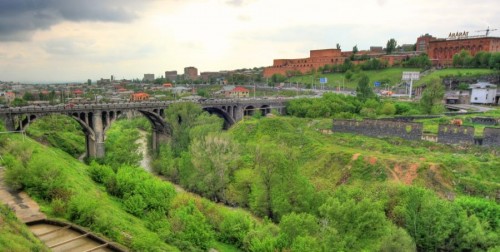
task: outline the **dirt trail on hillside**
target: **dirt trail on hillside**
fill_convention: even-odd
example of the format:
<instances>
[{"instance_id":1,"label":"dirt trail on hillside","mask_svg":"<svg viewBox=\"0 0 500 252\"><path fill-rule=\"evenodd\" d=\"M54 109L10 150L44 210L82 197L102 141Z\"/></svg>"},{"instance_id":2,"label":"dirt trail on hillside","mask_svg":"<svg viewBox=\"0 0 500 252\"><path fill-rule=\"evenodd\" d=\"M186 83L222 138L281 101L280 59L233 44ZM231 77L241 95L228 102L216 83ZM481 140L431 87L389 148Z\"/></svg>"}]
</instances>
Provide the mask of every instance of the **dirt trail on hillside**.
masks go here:
<instances>
[{"instance_id":1,"label":"dirt trail on hillside","mask_svg":"<svg viewBox=\"0 0 500 252\"><path fill-rule=\"evenodd\" d=\"M19 192L11 189L5 184L4 177L4 168L0 166L0 201L7 205L8 207L12 209L18 218L23 222L28 222L43 219L47 218L40 210L39 205L33 200L24 192Z\"/></svg>"}]
</instances>

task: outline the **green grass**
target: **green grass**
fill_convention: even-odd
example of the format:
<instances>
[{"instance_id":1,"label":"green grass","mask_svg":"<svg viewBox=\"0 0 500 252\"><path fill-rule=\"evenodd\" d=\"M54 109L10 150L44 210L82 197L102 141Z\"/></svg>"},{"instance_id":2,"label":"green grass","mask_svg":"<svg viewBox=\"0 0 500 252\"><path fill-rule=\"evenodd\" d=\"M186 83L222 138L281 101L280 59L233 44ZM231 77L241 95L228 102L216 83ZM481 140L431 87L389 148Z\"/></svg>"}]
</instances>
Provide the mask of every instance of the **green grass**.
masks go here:
<instances>
[{"instance_id":1,"label":"green grass","mask_svg":"<svg viewBox=\"0 0 500 252\"><path fill-rule=\"evenodd\" d=\"M328 78L327 86L335 88L342 87L343 84L345 88L353 90L357 87L357 79L360 74L363 73L367 74L371 82L379 81L384 83L388 83L390 87L394 85L401 81L402 72L409 71L419 71L419 69L407 68L388 68L383 70L361 71L357 73L355 72L350 80L347 80L344 73L339 73L317 74L317 78L324 77ZM304 75L290 78L290 82L297 82L307 84L311 84L313 80L312 75ZM319 86L319 81L314 79L314 84Z\"/></svg>"},{"instance_id":2,"label":"green grass","mask_svg":"<svg viewBox=\"0 0 500 252\"><path fill-rule=\"evenodd\" d=\"M491 74L495 73L495 71L490 69L478 69L456 68L446 68L448 69L443 69L434 71L431 73L425 76L421 77L421 79L415 82L414 85L416 87L420 86L426 83L429 83L431 80L438 79L451 76L461 77L472 76L480 75Z\"/></svg>"},{"instance_id":3,"label":"green grass","mask_svg":"<svg viewBox=\"0 0 500 252\"><path fill-rule=\"evenodd\" d=\"M359 135L335 133L329 135L320 133L317 129L321 129L331 124L331 120L317 120L279 117L277 118L251 119L236 125L231 132L238 141L245 142L253 141L258 142L261 137L269 135L274 141L296 149L300 154L298 162L304 173L317 189L329 191L335 190L339 183L349 183L392 180L392 173L389 171L394 169L395 165L400 165L404 171L414 164L419 164L421 176L415 178L415 183L444 194L450 192L461 194L471 193L483 196L494 196L495 192L500 189L500 171L495 167L500 167L500 160L491 149L474 146L467 148L459 146L451 146L424 141L408 141L397 138L375 138ZM429 122L430 127L436 127L433 131L437 132L437 123L437 119ZM424 175L436 172L429 170L431 166L438 167L437 175ZM377 161L373 164L369 163L372 156ZM360 157L354 161L353 156L359 153Z\"/></svg>"},{"instance_id":4,"label":"green grass","mask_svg":"<svg viewBox=\"0 0 500 252\"><path fill-rule=\"evenodd\" d=\"M342 87L343 84L346 89L356 89L359 74L363 73L367 74L371 82L379 81L383 84L381 88L385 87L384 84L387 83L391 86L401 83L402 72L413 71L421 72L421 69L415 68L405 68L395 67L381 70L364 71L354 72L351 80L346 80L344 73L332 73L324 74L318 73L315 80L313 80L312 75L307 75L292 77L285 82L297 82L305 84L313 84L319 87L319 82L318 78L325 77L328 79L327 86L335 88ZM414 82L414 86L417 87L432 80L452 76L472 76L496 73L494 70L486 69L473 69L451 68L438 70L433 71L427 75L423 76L418 81Z\"/></svg>"},{"instance_id":5,"label":"green grass","mask_svg":"<svg viewBox=\"0 0 500 252\"><path fill-rule=\"evenodd\" d=\"M0 204L0 251L50 251L47 247L42 244L21 221L18 220L13 212L5 205Z\"/></svg>"}]
</instances>

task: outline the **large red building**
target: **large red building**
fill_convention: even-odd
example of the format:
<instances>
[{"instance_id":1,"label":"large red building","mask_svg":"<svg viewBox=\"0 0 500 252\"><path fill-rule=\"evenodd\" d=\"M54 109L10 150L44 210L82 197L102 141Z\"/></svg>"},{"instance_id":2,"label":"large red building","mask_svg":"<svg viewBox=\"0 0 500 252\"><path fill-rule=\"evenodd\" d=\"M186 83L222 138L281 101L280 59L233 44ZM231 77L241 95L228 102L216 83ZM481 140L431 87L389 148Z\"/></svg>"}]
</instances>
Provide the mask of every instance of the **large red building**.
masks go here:
<instances>
[{"instance_id":1,"label":"large red building","mask_svg":"<svg viewBox=\"0 0 500 252\"><path fill-rule=\"evenodd\" d=\"M476 36L468 36L468 32L464 32L462 33L450 33L449 38L435 38L428 35L422 36L417 39L417 51L421 46L424 48L433 64L437 66L450 66L453 62L453 56L463 50L469 51L473 57L478 51L493 52L500 52L500 37Z\"/></svg>"},{"instance_id":2,"label":"large red building","mask_svg":"<svg viewBox=\"0 0 500 252\"><path fill-rule=\"evenodd\" d=\"M353 53L352 51L343 52L339 49L321 49L319 50L310 50L310 57L306 58L292 59L274 59L273 65L264 69L263 74L264 77L270 77L275 74L287 75L287 72L300 72L303 74L309 72L313 69L317 69L326 65L342 65L346 59L350 57ZM355 55L362 56L367 56L367 58L377 58L385 62L389 65L396 64L416 54L413 52L404 52L396 54L387 55L381 48L373 47L369 50L358 51ZM352 64L359 64L365 62L354 60Z\"/></svg>"},{"instance_id":3,"label":"large red building","mask_svg":"<svg viewBox=\"0 0 500 252\"><path fill-rule=\"evenodd\" d=\"M299 71L302 73L306 73L312 69L316 69L325 65L328 64L332 65L343 64L345 59L349 56L342 55L341 49L324 49L320 50L310 50L310 58L288 59L274 59L273 66L267 67L265 68L263 73L264 77L269 77L274 74L278 74L285 75L287 71Z\"/></svg>"}]
</instances>

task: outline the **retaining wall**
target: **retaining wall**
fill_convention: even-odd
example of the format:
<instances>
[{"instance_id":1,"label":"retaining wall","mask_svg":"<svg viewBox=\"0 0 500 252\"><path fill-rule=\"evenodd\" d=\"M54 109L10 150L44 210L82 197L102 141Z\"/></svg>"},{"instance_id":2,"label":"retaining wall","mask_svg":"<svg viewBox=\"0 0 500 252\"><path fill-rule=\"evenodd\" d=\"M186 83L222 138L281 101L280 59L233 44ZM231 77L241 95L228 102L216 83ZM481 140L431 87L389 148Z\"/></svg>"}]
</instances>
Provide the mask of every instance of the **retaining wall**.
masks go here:
<instances>
[{"instance_id":1,"label":"retaining wall","mask_svg":"<svg viewBox=\"0 0 500 252\"><path fill-rule=\"evenodd\" d=\"M350 120L339 120L335 119L333 122L333 131L336 132L349 133L360 134L375 137L398 137L409 140L421 140L422 136L423 128L422 123L415 123L403 122L380 120L376 120L366 119L362 121Z\"/></svg>"},{"instance_id":2,"label":"retaining wall","mask_svg":"<svg viewBox=\"0 0 500 252\"><path fill-rule=\"evenodd\" d=\"M474 145L474 127L468 126L464 126L448 125L440 124L438 131L438 142L446 144L469 144Z\"/></svg>"},{"instance_id":3,"label":"retaining wall","mask_svg":"<svg viewBox=\"0 0 500 252\"><path fill-rule=\"evenodd\" d=\"M488 128L488 127L484 129L483 134L484 136L482 144L484 146L500 146L500 129L498 128Z\"/></svg>"}]
</instances>

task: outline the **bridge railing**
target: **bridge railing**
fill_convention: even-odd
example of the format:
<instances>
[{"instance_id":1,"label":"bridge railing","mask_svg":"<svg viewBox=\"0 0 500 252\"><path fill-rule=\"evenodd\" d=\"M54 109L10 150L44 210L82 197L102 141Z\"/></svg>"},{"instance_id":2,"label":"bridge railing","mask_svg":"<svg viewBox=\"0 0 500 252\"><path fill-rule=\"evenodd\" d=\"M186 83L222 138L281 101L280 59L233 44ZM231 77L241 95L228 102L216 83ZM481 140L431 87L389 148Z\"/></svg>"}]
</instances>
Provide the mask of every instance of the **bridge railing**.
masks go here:
<instances>
[{"instance_id":1,"label":"bridge railing","mask_svg":"<svg viewBox=\"0 0 500 252\"><path fill-rule=\"evenodd\" d=\"M174 103L188 102L192 102L207 106L208 105L219 106L249 104L247 105L267 103L282 103L291 98L276 98L268 99L260 98L256 99L248 98L243 99L217 99L195 100L157 101L135 102L105 103L81 104L71 104L43 105L32 105L17 107L0 108L0 114L8 114L12 113L16 114L21 113L61 113L82 111L89 110L124 109L143 109L165 107L165 108Z\"/></svg>"}]
</instances>

